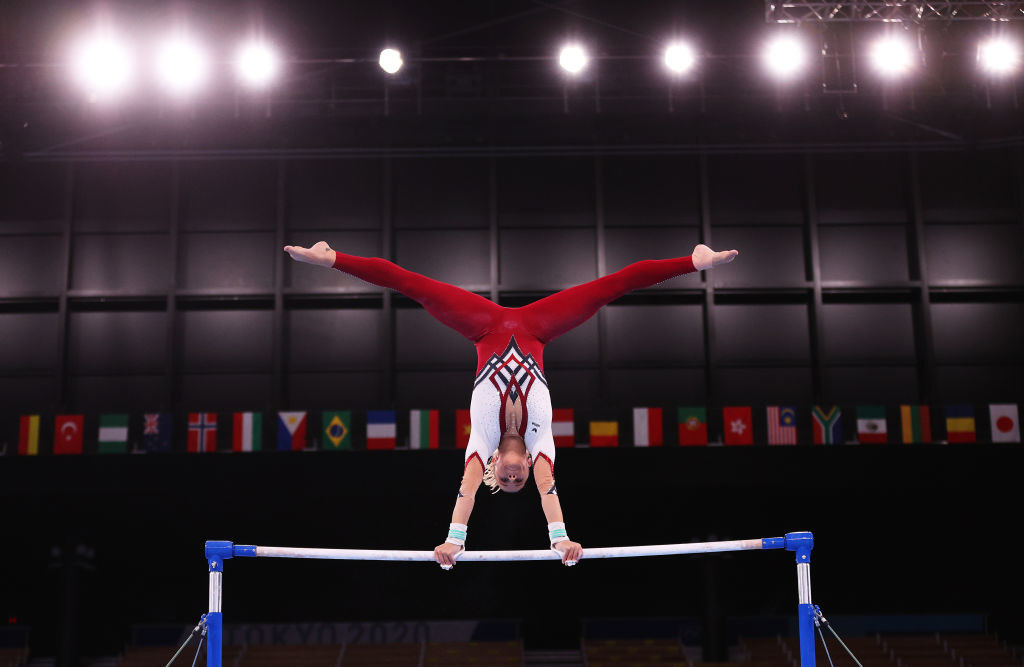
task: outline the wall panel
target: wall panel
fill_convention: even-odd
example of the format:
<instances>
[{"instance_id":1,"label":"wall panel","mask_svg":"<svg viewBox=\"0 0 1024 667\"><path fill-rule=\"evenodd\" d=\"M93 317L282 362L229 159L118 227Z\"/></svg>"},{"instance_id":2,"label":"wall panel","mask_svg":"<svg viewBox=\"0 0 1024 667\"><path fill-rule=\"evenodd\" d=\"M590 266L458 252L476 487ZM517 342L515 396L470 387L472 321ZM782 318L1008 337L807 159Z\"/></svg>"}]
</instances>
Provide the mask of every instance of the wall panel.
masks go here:
<instances>
[{"instance_id":1,"label":"wall panel","mask_svg":"<svg viewBox=\"0 0 1024 667\"><path fill-rule=\"evenodd\" d=\"M593 227L595 219L594 168L592 158L545 157L541 158L511 158L499 160L497 164L498 206L498 219L501 226L511 228Z\"/></svg>"},{"instance_id":2,"label":"wall panel","mask_svg":"<svg viewBox=\"0 0 1024 667\"><path fill-rule=\"evenodd\" d=\"M489 224L488 190L489 186L489 164L487 159L462 159L441 158L401 160L395 161L393 170L394 204L394 223L396 228L408 228L431 229L456 227L487 228Z\"/></svg>"},{"instance_id":3,"label":"wall panel","mask_svg":"<svg viewBox=\"0 0 1024 667\"><path fill-rule=\"evenodd\" d=\"M271 337L272 310L186 310L178 313L177 332L181 347L180 367L186 372L219 373L270 371L272 354Z\"/></svg>"},{"instance_id":4,"label":"wall panel","mask_svg":"<svg viewBox=\"0 0 1024 667\"><path fill-rule=\"evenodd\" d=\"M698 158L690 156L624 156L604 158L602 163L604 184L604 213L606 226L643 227L661 227L700 226L700 215Z\"/></svg>"},{"instance_id":5,"label":"wall panel","mask_svg":"<svg viewBox=\"0 0 1024 667\"><path fill-rule=\"evenodd\" d=\"M71 285L72 289L113 292L122 291L132 294L148 294L165 292L171 283L167 234L76 234L72 244Z\"/></svg>"},{"instance_id":6,"label":"wall panel","mask_svg":"<svg viewBox=\"0 0 1024 667\"><path fill-rule=\"evenodd\" d=\"M162 312L122 312L88 311L70 313L68 337L68 368L73 374L90 375L115 374L119 375L158 374L163 373L167 340L166 314Z\"/></svg>"},{"instance_id":7,"label":"wall panel","mask_svg":"<svg viewBox=\"0 0 1024 667\"><path fill-rule=\"evenodd\" d=\"M800 285L806 284L805 262L802 229L798 227L712 227L712 246L716 249L738 249L741 253L734 262L720 269L713 269L710 274L715 287L770 287Z\"/></svg>"},{"instance_id":8,"label":"wall panel","mask_svg":"<svg viewBox=\"0 0 1024 667\"><path fill-rule=\"evenodd\" d=\"M631 363L704 364L704 341L702 307L698 305L629 305L625 306L609 306L606 311L608 356L609 362L616 364Z\"/></svg>"}]
</instances>

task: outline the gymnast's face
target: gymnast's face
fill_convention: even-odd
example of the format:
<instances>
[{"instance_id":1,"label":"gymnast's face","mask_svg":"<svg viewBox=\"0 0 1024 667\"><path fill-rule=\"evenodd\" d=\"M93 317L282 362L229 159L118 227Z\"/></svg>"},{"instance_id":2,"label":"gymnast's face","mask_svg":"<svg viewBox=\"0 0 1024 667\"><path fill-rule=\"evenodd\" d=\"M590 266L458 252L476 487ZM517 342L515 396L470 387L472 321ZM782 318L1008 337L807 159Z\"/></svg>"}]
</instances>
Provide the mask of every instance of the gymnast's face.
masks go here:
<instances>
[{"instance_id":1,"label":"gymnast's face","mask_svg":"<svg viewBox=\"0 0 1024 667\"><path fill-rule=\"evenodd\" d=\"M501 490L507 493L515 493L523 488L528 477L532 461L521 438L515 437L506 437L496 454L495 465L495 476Z\"/></svg>"}]
</instances>

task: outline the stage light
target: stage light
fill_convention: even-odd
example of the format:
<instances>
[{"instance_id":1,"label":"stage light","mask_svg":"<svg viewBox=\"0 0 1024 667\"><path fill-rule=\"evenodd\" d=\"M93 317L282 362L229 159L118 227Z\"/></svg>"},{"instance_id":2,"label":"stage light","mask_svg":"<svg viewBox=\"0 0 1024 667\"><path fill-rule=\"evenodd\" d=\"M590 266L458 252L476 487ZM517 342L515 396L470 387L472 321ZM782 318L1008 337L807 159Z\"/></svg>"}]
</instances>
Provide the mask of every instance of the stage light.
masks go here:
<instances>
[{"instance_id":1,"label":"stage light","mask_svg":"<svg viewBox=\"0 0 1024 667\"><path fill-rule=\"evenodd\" d=\"M381 51L379 58L379 65L387 74L395 74L403 66L404 62L401 54L397 49L387 48Z\"/></svg>"},{"instance_id":2,"label":"stage light","mask_svg":"<svg viewBox=\"0 0 1024 667\"><path fill-rule=\"evenodd\" d=\"M559 64L563 69L571 74L576 74L582 71L588 64L589 58L585 50L580 46L576 44L571 44L563 47L560 52L559 57Z\"/></svg>"},{"instance_id":3,"label":"stage light","mask_svg":"<svg viewBox=\"0 0 1024 667\"><path fill-rule=\"evenodd\" d=\"M807 61L807 49L805 44L794 35L780 35L768 42L763 54L765 66L776 77L782 79L792 79L806 67Z\"/></svg>"},{"instance_id":4,"label":"stage light","mask_svg":"<svg viewBox=\"0 0 1024 667\"><path fill-rule=\"evenodd\" d=\"M907 74L914 68L917 57L917 51L910 39L902 36L888 36L878 40L871 46L870 57L873 67L883 76L892 78Z\"/></svg>"},{"instance_id":5,"label":"stage light","mask_svg":"<svg viewBox=\"0 0 1024 667\"><path fill-rule=\"evenodd\" d=\"M669 45L666 49L664 55L664 64L672 73L681 74L690 71L696 63L696 56L694 50L689 44L678 42Z\"/></svg>"},{"instance_id":6,"label":"stage light","mask_svg":"<svg viewBox=\"0 0 1024 667\"><path fill-rule=\"evenodd\" d=\"M257 88L267 86L277 75L280 68L280 60L276 51L269 45L260 41L252 41L241 46L237 53L235 64L237 74L240 80L246 85Z\"/></svg>"},{"instance_id":7,"label":"stage light","mask_svg":"<svg viewBox=\"0 0 1024 667\"><path fill-rule=\"evenodd\" d=\"M209 69L208 59L202 48L193 39L179 35L165 41L158 52L156 64L158 78L172 96L186 95L196 92L206 81Z\"/></svg>"},{"instance_id":8,"label":"stage light","mask_svg":"<svg viewBox=\"0 0 1024 667\"><path fill-rule=\"evenodd\" d=\"M978 63L982 70L991 75L1000 76L1010 74L1018 70L1021 58L1019 46L1014 42L1004 38L990 38L980 43L978 49Z\"/></svg>"},{"instance_id":9,"label":"stage light","mask_svg":"<svg viewBox=\"0 0 1024 667\"><path fill-rule=\"evenodd\" d=\"M111 32L103 31L85 37L74 46L71 55L71 67L74 80L93 100L108 99L123 93L130 85L134 72L130 51L127 45Z\"/></svg>"}]
</instances>

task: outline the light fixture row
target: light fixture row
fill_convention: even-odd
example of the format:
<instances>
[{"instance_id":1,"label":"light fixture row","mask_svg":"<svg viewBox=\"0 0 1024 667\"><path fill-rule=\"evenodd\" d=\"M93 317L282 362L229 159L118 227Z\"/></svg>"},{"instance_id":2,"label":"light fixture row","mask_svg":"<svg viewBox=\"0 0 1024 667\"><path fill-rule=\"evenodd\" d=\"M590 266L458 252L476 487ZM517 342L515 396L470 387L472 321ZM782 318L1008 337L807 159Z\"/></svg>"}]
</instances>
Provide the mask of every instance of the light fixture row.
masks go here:
<instances>
[{"instance_id":1,"label":"light fixture row","mask_svg":"<svg viewBox=\"0 0 1024 667\"><path fill-rule=\"evenodd\" d=\"M71 51L71 69L78 84L93 99L106 99L114 97L128 89L137 74L135 61L129 47L111 32L98 32L79 41ZM208 81L212 67L210 55L195 39L185 34L175 34L155 48L151 68L167 94L176 97L185 97L200 90ZM795 33L782 33L765 42L760 57L768 73L783 81L797 79L812 61L813 47ZM238 80L250 89L268 88L280 71L281 59L276 49L265 40L246 42L238 47L232 60ZM884 77L894 78L911 73L921 62L920 49L908 36L895 34L877 39L870 47L869 58L876 71ZM993 37L978 43L977 62L982 71L991 76L1004 76L1018 71L1021 63L1021 48L1013 39ZM661 61L670 74L683 75L698 66L699 55L693 44L681 41L668 44L662 52ZM558 53L558 63L567 74L576 75L585 71L593 59L581 43L568 43ZM384 72L393 76L405 65L401 52L392 47L380 51L378 62Z\"/></svg>"}]
</instances>

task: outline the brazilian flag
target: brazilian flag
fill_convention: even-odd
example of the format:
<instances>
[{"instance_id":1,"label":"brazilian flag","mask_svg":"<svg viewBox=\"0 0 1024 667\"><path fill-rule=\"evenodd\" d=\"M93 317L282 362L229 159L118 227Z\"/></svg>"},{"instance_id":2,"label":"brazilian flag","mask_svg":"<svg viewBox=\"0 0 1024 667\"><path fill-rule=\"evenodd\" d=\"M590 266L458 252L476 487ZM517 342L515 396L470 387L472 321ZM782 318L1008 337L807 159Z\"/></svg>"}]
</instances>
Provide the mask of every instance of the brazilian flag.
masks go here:
<instances>
[{"instance_id":1,"label":"brazilian flag","mask_svg":"<svg viewBox=\"0 0 1024 667\"><path fill-rule=\"evenodd\" d=\"M325 437L323 445L323 450L350 450L352 441L351 432L351 411L337 411L333 412L323 412L322 422Z\"/></svg>"}]
</instances>

